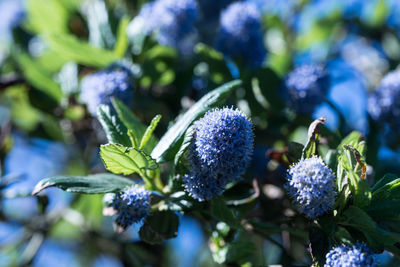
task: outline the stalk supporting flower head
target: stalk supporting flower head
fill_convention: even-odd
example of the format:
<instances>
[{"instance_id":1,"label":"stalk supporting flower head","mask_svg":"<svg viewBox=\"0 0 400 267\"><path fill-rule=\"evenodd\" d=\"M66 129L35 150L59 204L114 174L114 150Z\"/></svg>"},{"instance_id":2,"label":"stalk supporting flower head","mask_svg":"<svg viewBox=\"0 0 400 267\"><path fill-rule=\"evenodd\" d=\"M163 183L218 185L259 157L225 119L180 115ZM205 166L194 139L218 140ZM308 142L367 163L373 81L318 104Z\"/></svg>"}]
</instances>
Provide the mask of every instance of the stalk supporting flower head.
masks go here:
<instances>
[{"instance_id":1,"label":"stalk supporting flower head","mask_svg":"<svg viewBox=\"0 0 400 267\"><path fill-rule=\"evenodd\" d=\"M239 59L246 65L250 67L258 67L263 63L266 53L266 52L263 42L263 38L261 20L261 16L257 8L254 4L246 2L237 2L230 5L222 12L220 20L220 27L216 39L216 48L226 56L235 59Z\"/></svg>"},{"instance_id":2,"label":"stalk supporting flower head","mask_svg":"<svg viewBox=\"0 0 400 267\"><path fill-rule=\"evenodd\" d=\"M117 217L115 221L116 231L120 232L124 230L129 226L134 223L140 222L142 220L148 215L151 208L150 199L150 191L148 191L141 186L134 185L124 190L118 194L114 200L113 207L117 212Z\"/></svg>"},{"instance_id":3,"label":"stalk supporting flower head","mask_svg":"<svg viewBox=\"0 0 400 267\"><path fill-rule=\"evenodd\" d=\"M368 111L372 119L381 123L388 125L391 130L396 131L400 131L400 105L398 104L400 100L400 70L396 70L386 75L382 80L375 93L372 94L369 98Z\"/></svg>"},{"instance_id":4,"label":"stalk supporting flower head","mask_svg":"<svg viewBox=\"0 0 400 267\"><path fill-rule=\"evenodd\" d=\"M299 210L309 218L314 219L322 215L326 212L332 210L335 201L336 191L335 177L330 168L326 166L320 157L314 157L302 160L301 160L289 169L287 175L288 182L284 185L289 194L293 199L294 203L298 206Z\"/></svg>"},{"instance_id":5,"label":"stalk supporting flower head","mask_svg":"<svg viewBox=\"0 0 400 267\"><path fill-rule=\"evenodd\" d=\"M82 102L86 104L90 113L94 116L96 115L98 106L102 104L111 105L111 97L114 97L131 106L133 95L133 79L131 71L124 67L117 67L113 66L101 71L89 75L82 79L81 86L81 91L80 98Z\"/></svg>"},{"instance_id":6,"label":"stalk supporting flower head","mask_svg":"<svg viewBox=\"0 0 400 267\"><path fill-rule=\"evenodd\" d=\"M185 176L183 179L186 190L195 198L201 201L210 199L215 195L220 195L225 187L227 183L238 180L245 170L252 157L254 136L252 130L252 124L244 114L237 109L227 108L216 109L207 113L204 117L194 123L195 132L192 143L189 150L190 174Z\"/></svg>"},{"instance_id":7,"label":"stalk supporting flower head","mask_svg":"<svg viewBox=\"0 0 400 267\"><path fill-rule=\"evenodd\" d=\"M325 68L319 65L301 65L288 74L284 81L284 92L287 103L291 109L298 113L310 115L314 111L315 107L323 102L329 90L330 86L329 76Z\"/></svg>"},{"instance_id":8,"label":"stalk supporting flower head","mask_svg":"<svg viewBox=\"0 0 400 267\"><path fill-rule=\"evenodd\" d=\"M376 267L377 265L373 257L373 253L365 244L361 243L357 243L353 245L341 245L334 248L330 250L326 256L326 262L324 266L327 267L358 266L363 267Z\"/></svg>"}]
</instances>

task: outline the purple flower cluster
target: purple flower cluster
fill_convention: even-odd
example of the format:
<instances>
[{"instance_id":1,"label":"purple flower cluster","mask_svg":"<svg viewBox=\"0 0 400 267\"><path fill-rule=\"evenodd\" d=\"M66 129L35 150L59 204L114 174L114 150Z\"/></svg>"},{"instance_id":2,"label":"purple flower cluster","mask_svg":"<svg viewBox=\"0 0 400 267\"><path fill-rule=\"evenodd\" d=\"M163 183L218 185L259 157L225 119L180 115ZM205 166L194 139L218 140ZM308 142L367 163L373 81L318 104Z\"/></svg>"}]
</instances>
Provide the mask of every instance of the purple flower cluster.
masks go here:
<instances>
[{"instance_id":1,"label":"purple flower cluster","mask_svg":"<svg viewBox=\"0 0 400 267\"><path fill-rule=\"evenodd\" d=\"M227 108L213 110L209 112L201 119L194 123L195 131L192 143L189 150L190 172L182 178L187 192L197 200L202 201L211 199L213 196L222 194L226 184L240 179L251 159L253 148L253 144L254 138L252 130L252 124L241 111Z\"/></svg>"},{"instance_id":2,"label":"purple flower cluster","mask_svg":"<svg viewBox=\"0 0 400 267\"><path fill-rule=\"evenodd\" d=\"M263 63L266 53L263 42L263 38L261 20L261 16L257 8L254 4L245 2L237 2L228 6L222 13L220 19L220 27L216 39L216 48L229 58L239 59L246 65L252 67L258 67Z\"/></svg>"},{"instance_id":3,"label":"purple flower cluster","mask_svg":"<svg viewBox=\"0 0 400 267\"><path fill-rule=\"evenodd\" d=\"M330 86L330 82L329 75L325 68L319 65L301 65L288 74L284 81L284 94L289 107L298 113L305 114L312 114L315 108L324 101L329 90Z\"/></svg>"},{"instance_id":4,"label":"purple flower cluster","mask_svg":"<svg viewBox=\"0 0 400 267\"><path fill-rule=\"evenodd\" d=\"M126 67L111 67L109 68L89 75L82 79L81 84L81 91L80 98L82 102L86 104L90 113L94 116L96 115L98 106L102 104L111 105L111 97L114 97L131 106L133 95L133 80L132 73Z\"/></svg>"},{"instance_id":5,"label":"purple flower cluster","mask_svg":"<svg viewBox=\"0 0 400 267\"><path fill-rule=\"evenodd\" d=\"M357 243L353 245L341 245L334 248L330 250L326 256L326 260L325 267L340 267L347 266L351 267L353 266L362 267L376 267L377 265L375 261L373 256L373 252L363 243Z\"/></svg>"},{"instance_id":6,"label":"purple flower cluster","mask_svg":"<svg viewBox=\"0 0 400 267\"><path fill-rule=\"evenodd\" d=\"M144 219L148 215L151 208L150 201L150 192L146 190L142 187L137 185L134 185L117 194L115 198L113 204L113 208L118 212L116 217L115 224L120 228L125 229L132 224L139 222Z\"/></svg>"},{"instance_id":7,"label":"purple flower cluster","mask_svg":"<svg viewBox=\"0 0 400 267\"><path fill-rule=\"evenodd\" d=\"M326 212L332 210L335 201L336 191L335 177L330 168L326 166L320 157L314 157L301 160L289 169L287 175L287 182L285 186L286 189L301 212L305 214L308 218L314 219L322 215Z\"/></svg>"}]
</instances>

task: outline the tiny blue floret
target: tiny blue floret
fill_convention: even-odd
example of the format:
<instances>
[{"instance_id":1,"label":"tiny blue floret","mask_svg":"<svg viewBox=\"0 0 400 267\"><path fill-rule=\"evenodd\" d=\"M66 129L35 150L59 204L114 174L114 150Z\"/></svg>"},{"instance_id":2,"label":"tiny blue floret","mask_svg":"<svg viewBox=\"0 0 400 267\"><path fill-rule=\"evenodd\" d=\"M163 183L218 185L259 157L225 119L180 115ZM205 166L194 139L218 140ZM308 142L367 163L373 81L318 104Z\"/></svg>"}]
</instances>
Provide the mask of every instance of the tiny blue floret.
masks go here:
<instances>
[{"instance_id":1,"label":"tiny blue floret","mask_svg":"<svg viewBox=\"0 0 400 267\"><path fill-rule=\"evenodd\" d=\"M326 260L325 267L341 267L346 266L353 267L376 267L377 265L373 257L373 253L365 244L361 243L357 243L353 245L341 245L334 248L330 250L326 256Z\"/></svg>"},{"instance_id":2,"label":"tiny blue floret","mask_svg":"<svg viewBox=\"0 0 400 267\"><path fill-rule=\"evenodd\" d=\"M146 218L149 213L151 207L150 200L150 191L145 190L142 186L134 185L117 194L113 204L113 208L117 211L117 217L114 223L120 228L125 229L132 224L139 222Z\"/></svg>"},{"instance_id":3,"label":"tiny blue floret","mask_svg":"<svg viewBox=\"0 0 400 267\"><path fill-rule=\"evenodd\" d=\"M285 186L289 194L293 199L293 201L298 207L300 211L310 218L314 219L322 215L326 212L332 210L335 201L336 191L335 177L330 168L326 166L320 157L314 157L302 160L301 160L289 169L287 175L287 182Z\"/></svg>"},{"instance_id":4,"label":"tiny blue floret","mask_svg":"<svg viewBox=\"0 0 400 267\"><path fill-rule=\"evenodd\" d=\"M96 115L98 106L102 104L111 105L111 97L115 97L129 106L132 102L133 94L133 79L131 71L124 67L110 67L110 68L94 73L83 78L81 84L81 91L80 98L82 102L86 104L89 112L94 116Z\"/></svg>"},{"instance_id":5,"label":"tiny blue floret","mask_svg":"<svg viewBox=\"0 0 400 267\"><path fill-rule=\"evenodd\" d=\"M193 197L201 201L210 199L215 195L220 195L225 187L226 184L233 181L239 180L251 159L253 151L253 144L254 138L252 130L252 124L244 114L238 110L229 108L211 110L202 118L194 123L195 130L192 143L189 150L190 173L183 178L185 188Z\"/></svg>"},{"instance_id":6,"label":"tiny blue floret","mask_svg":"<svg viewBox=\"0 0 400 267\"><path fill-rule=\"evenodd\" d=\"M288 74L284 81L284 93L287 103L291 109L298 113L310 115L314 111L315 107L322 103L325 99L330 87L329 76L324 67L317 65L303 65L298 67Z\"/></svg>"},{"instance_id":7,"label":"tiny blue floret","mask_svg":"<svg viewBox=\"0 0 400 267\"><path fill-rule=\"evenodd\" d=\"M220 26L216 39L216 48L229 58L241 60L244 64L250 67L259 67L263 62L265 58L266 52L263 41L262 27L261 22L261 16L257 8L254 4L246 2L237 2L230 5L221 13Z\"/></svg>"}]
</instances>

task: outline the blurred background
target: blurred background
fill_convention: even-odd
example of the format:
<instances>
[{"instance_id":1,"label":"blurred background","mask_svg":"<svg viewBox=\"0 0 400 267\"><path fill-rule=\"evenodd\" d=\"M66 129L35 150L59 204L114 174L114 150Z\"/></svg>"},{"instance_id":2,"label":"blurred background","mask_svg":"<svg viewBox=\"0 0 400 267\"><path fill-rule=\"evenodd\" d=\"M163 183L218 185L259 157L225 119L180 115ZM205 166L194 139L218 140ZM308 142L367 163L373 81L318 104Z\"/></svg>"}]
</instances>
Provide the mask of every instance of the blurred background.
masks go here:
<instances>
[{"instance_id":1,"label":"blurred background","mask_svg":"<svg viewBox=\"0 0 400 267\"><path fill-rule=\"evenodd\" d=\"M359 130L367 140L370 181L389 172L400 173L400 151L398 131L382 127L368 115L368 97L374 93L384 75L396 69L400 61L400 0L255 0L243 1L255 7L244 12L260 20L260 26L248 25L226 11L237 1L221 0L174 1L104 0L0 0L0 266L213 266L226 261L227 252L213 246L213 242L223 236L226 226L221 222L213 232L193 214L181 215L178 237L156 246L147 245L138 238L136 225L120 236L112 232L112 219L102 216L102 195L72 195L58 189L49 189L34 198L30 193L41 178L59 174L78 175L105 172L97 150L107 139L90 107L91 102L83 97L82 79L115 64L127 66L132 73L134 86L131 106L136 115L147 125L156 114L162 114L163 118L155 134L161 136L172 120L210 90L225 82L238 78L245 81L226 104L238 107L251 117L255 126L256 144L252 165L246 175L250 180L256 178L261 188L260 201L249 216L285 226L295 226L300 230L294 233L277 231L246 236L252 245L237 249L261 265L296 263L300 265L310 263L306 245L307 233L300 231L305 224L292 209L283 189L286 167L277 159L290 141L305 143L309 123L314 119L323 116L327 117L327 127L334 136L343 137L352 130ZM308 114L300 114L288 108L281 83L290 71L303 64L323 64L328 72L331 80L325 99ZM386 252L379 256L382 265L398 267L399 261ZM233 38L225 41L226 32L232 33ZM248 40L253 44L260 41L260 46L250 47ZM289 218L295 222L291 225L284 218ZM400 98L392 101L400 105ZM162 10L162 1L167 7Z\"/></svg>"}]
</instances>

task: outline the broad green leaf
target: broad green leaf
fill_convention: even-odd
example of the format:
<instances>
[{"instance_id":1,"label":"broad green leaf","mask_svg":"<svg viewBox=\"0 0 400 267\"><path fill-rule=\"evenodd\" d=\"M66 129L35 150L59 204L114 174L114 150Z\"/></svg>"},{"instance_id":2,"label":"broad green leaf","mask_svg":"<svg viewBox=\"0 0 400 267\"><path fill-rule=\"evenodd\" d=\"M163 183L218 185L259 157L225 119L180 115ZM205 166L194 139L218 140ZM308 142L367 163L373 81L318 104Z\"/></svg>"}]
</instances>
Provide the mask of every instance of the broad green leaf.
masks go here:
<instances>
[{"instance_id":1,"label":"broad green leaf","mask_svg":"<svg viewBox=\"0 0 400 267\"><path fill-rule=\"evenodd\" d=\"M382 200L378 202L372 202L370 206L366 208L367 213L374 218L384 219L387 218L394 218L399 216L400 214L400 199L385 199L387 200Z\"/></svg>"},{"instance_id":2,"label":"broad green leaf","mask_svg":"<svg viewBox=\"0 0 400 267\"><path fill-rule=\"evenodd\" d=\"M372 198L373 202L377 202L385 200L389 200L400 199L400 178L399 178L387 183L374 191L372 195ZM386 177L391 178L391 176L385 176L384 178Z\"/></svg>"},{"instance_id":3,"label":"broad green leaf","mask_svg":"<svg viewBox=\"0 0 400 267\"><path fill-rule=\"evenodd\" d=\"M139 235L142 240L150 244L157 244L161 243L165 240L176 237L178 232L179 220L178 216L174 212L170 211L163 211L157 212L151 214L146 218L142 227L140 228Z\"/></svg>"},{"instance_id":4,"label":"broad green leaf","mask_svg":"<svg viewBox=\"0 0 400 267\"><path fill-rule=\"evenodd\" d=\"M50 73L45 70L37 63L30 58L27 54L23 53L15 52L14 54L18 63L22 70L23 75L29 82L31 84L37 89L49 96L53 99L58 102L62 99L62 92L59 84L55 82L52 78Z\"/></svg>"},{"instance_id":5,"label":"broad green leaf","mask_svg":"<svg viewBox=\"0 0 400 267\"><path fill-rule=\"evenodd\" d=\"M116 43L114 48L114 52L117 56L121 58L124 56L129 44L128 35L127 37L126 29L130 22L129 18L127 17L123 17L120 21L118 28L117 35Z\"/></svg>"},{"instance_id":6,"label":"broad green leaf","mask_svg":"<svg viewBox=\"0 0 400 267\"><path fill-rule=\"evenodd\" d=\"M69 16L68 11L59 0L28 0L27 3L28 22L27 24L30 29L36 33L41 34L51 32L63 33L68 31L68 22Z\"/></svg>"},{"instance_id":7,"label":"broad green leaf","mask_svg":"<svg viewBox=\"0 0 400 267\"><path fill-rule=\"evenodd\" d=\"M371 248L376 248L381 249L387 245L392 245L395 243L400 241L400 235L390 232L384 230L378 227L376 223L366 212L361 209L354 206L349 206L340 218L339 224L343 226L349 226L361 231L367 240Z\"/></svg>"},{"instance_id":8,"label":"broad green leaf","mask_svg":"<svg viewBox=\"0 0 400 267\"><path fill-rule=\"evenodd\" d=\"M204 115L207 111L224 103L234 89L241 85L241 80L236 80L231 82L227 83L203 96L200 100L181 116L178 119L173 126L171 126L151 153L151 156L158 162L163 162L172 160L179 149L179 148L182 143L184 135L189 126L197 119Z\"/></svg>"},{"instance_id":9,"label":"broad green leaf","mask_svg":"<svg viewBox=\"0 0 400 267\"><path fill-rule=\"evenodd\" d=\"M240 223L234 214L232 210L228 208L223 198L218 196L219 197L214 197L211 203L211 215L216 219L223 222L236 229L241 228L241 224Z\"/></svg>"},{"instance_id":10,"label":"broad green leaf","mask_svg":"<svg viewBox=\"0 0 400 267\"><path fill-rule=\"evenodd\" d=\"M106 145L101 145L100 150L100 155L105 165L106 169L114 173L119 174L129 175L137 172L140 176L145 170L155 170L158 166L156 162L148 155L146 153L135 148L130 148L117 144L108 144Z\"/></svg>"},{"instance_id":11,"label":"broad green leaf","mask_svg":"<svg viewBox=\"0 0 400 267\"><path fill-rule=\"evenodd\" d=\"M114 107L118 114L118 116L123 123L127 129L131 131L134 139L135 139L135 144L139 145L146 131L146 127L123 102L113 97L112 102ZM156 145L158 141L154 135L151 135L150 139L147 142L143 149L146 153L150 154L153 149Z\"/></svg>"},{"instance_id":12,"label":"broad green leaf","mask_svg":"<svg viewBox=\"0 0 400 267\"><path fill-rule=\"evenodd\" d=\"M131 143L127 134L127 130L122 122L118 118L116 115L113 115L110 107L106 105L99 105L97 113L97 117L101 124L106 134L107 138L110 143L120 144L129 147Z\"/></svg>"},{"instance_id":13,"label":"broad green leaf","mask_svg":"<svg viewBox=\"0 0 400 267\"><path fill-rule=\"evenodd\" d=\"M112 174L106 173L98 174L84 176L59 176L42 179L35 187L32 193L34 195L38 194L43 190L49 187L57 187L68 192L81 193L92 194L96 194L112 192L116 192L120 191L126 187L134 184L134 182L126 178Z\"/></svg>"},{"instance_id":14,"label":"broad green leaf","mask_svg":"<svg viewBox=\"0 0 400 267\"><path fill-rule=\"evenodd\" d=\"M51 33L45 36L46 40L48 41L50 46L54 51L59 53L66 57L70 61L74 61L81 64L96 67L105 67L120 58L112 51L107 50L91 46L89 43L80 40L74 36L69 34Z\"/></svg>"},{"instance_id":15,"label":"broad green leaf","mask_svg":"<svg viewBox=\"0 0 400 267\"><path fill-rule=\"evenodd\" d=\"M309 158L317 154L317 150L319 135L319 127L325 123L326 119L327 118L322 117L312 122L308 130L308 138L307 142L304 147L302 154L302 158L305 159L305 158Z\"/></svg>"},{"instance_id":16,"label":"broad green leaf","mask_svg":"<svg viewBox=\"0 0 400 267\"><path fill-rule=\"evenodd\" d=\"M288 151L285 153L290 163L294 163L298 162L301 158L304 147L302 144L295 142L290 142L288 146Z\"/></svg>"},{"instance_id":17,"label":"broad green leaf","mask_svg":"<svg viewBox=\"0 0 400 267\"><path fill-rule=\"evenodd\" d=\"M156 115L152 120L146 130L142 137L139 147L139 149L143 149L143 148L147 143L151 137L160 120L163 117L160 115Z\"/></svg>"}]
</instances>

